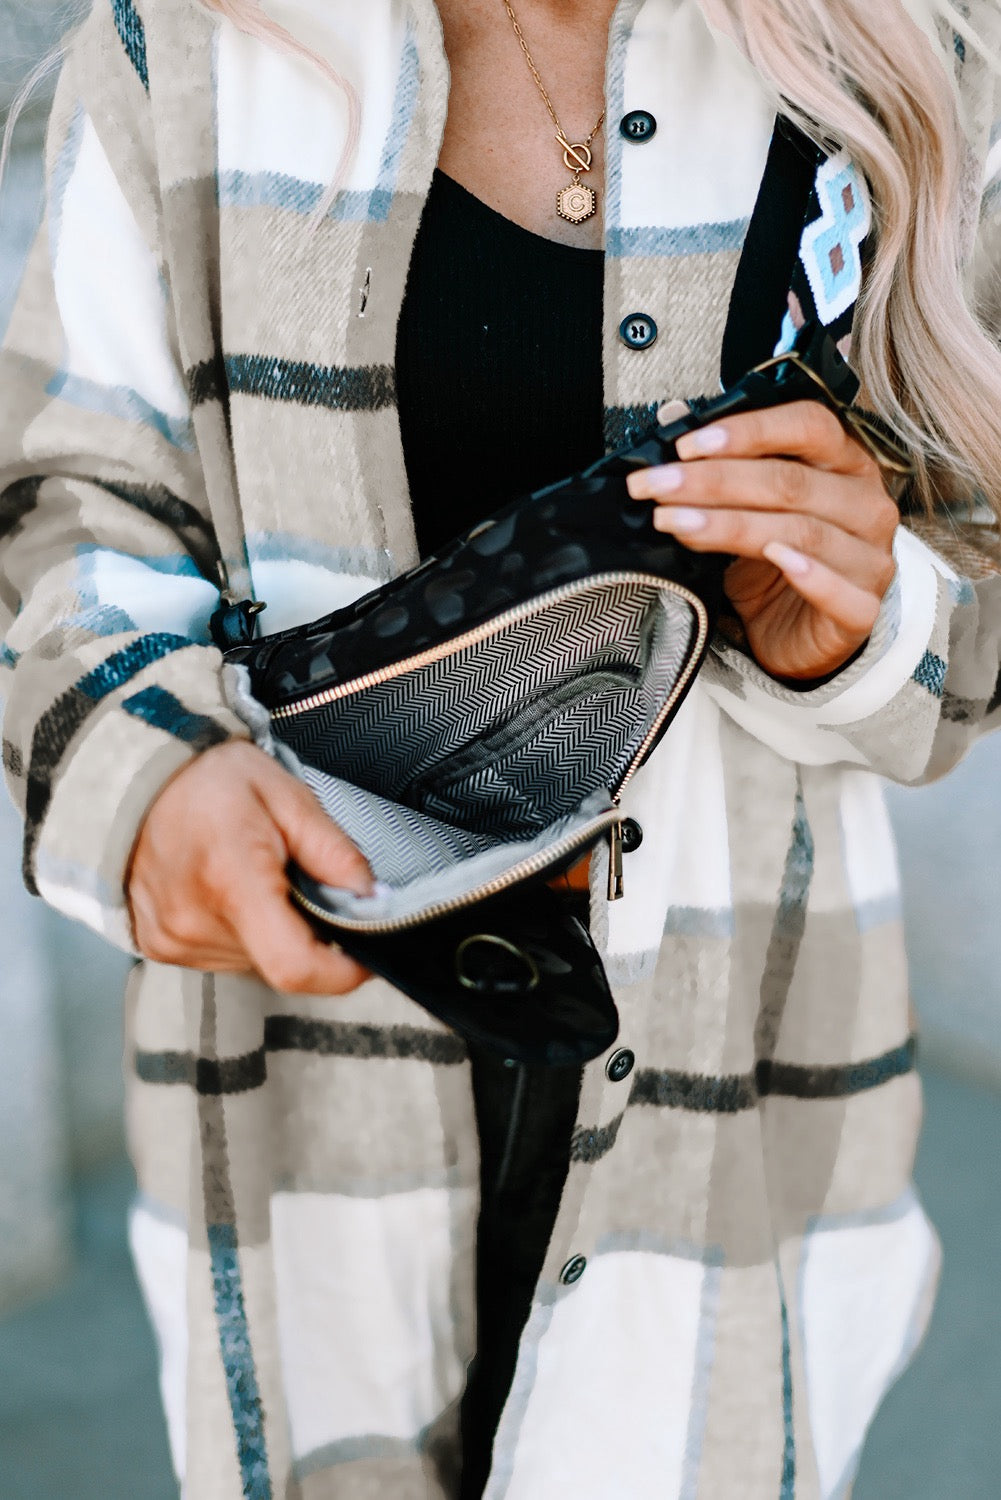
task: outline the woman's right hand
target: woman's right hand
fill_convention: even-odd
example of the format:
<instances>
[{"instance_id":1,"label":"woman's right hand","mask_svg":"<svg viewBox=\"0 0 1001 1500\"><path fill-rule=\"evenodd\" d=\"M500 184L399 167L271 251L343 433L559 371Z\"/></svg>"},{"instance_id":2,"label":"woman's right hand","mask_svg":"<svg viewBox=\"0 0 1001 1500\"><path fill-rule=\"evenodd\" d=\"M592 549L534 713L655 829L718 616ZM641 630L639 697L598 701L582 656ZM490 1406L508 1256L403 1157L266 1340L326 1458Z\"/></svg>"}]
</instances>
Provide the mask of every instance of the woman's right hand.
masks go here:
<instances>
[{"instance_id":1,"label":"woman's right hand","mask_svg":"<svg viewBox=\"0 0 1001 1500\"><path fill-rule=\"evenodd\" d=\"M244 741L232 741L209 749L183 768L162 790L146 816L134 850L127 891L137 947L151 960L207 971L255 972L277 991L308 994L338 994L353 990L369 975L340 950L319 940L290 903L286 864L292 859L316 880L369 895L373 880L363 855L323 811L309 790L260 750Z\"/></svg>"}]
</instances>

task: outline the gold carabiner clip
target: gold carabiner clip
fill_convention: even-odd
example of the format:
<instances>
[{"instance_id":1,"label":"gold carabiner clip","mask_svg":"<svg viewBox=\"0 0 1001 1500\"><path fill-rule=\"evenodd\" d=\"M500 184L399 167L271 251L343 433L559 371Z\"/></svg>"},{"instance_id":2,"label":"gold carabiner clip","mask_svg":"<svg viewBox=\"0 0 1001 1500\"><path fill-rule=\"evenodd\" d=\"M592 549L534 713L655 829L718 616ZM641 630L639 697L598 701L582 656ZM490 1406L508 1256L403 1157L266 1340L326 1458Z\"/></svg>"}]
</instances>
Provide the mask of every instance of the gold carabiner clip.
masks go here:
<instances>
[{"instance_id":1,"label":"gold carabiner clip","mask_svg":"<svg viewBox=\"0 0 1001 1500\"><path fill-rule=\"evenodd\" d=\"M755 367L753 373L762 373L787 363L793 364L823 392L826 403L839 419L844 429L862 445L882 471L888 488L895 499L908 480L913 479L916 473L916 467L909 451L896 435L875 415L842 402L830 389L822 377L806 363L795 350L786 354L774 356Z\"/></svg>"}]
</instances>

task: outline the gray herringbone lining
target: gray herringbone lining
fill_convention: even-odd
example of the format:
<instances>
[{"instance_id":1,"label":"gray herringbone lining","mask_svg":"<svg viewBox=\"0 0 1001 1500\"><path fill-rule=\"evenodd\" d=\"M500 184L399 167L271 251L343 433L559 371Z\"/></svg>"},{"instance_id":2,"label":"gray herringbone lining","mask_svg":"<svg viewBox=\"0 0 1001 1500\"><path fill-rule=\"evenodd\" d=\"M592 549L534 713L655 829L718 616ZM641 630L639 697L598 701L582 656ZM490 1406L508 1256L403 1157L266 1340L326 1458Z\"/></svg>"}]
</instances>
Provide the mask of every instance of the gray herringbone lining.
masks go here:
<instances>
[{"instance_id":1,"label":"gray herringbone lining","mask_svg":"<svg viewBox=\"0 0 1001 1500\"><path fill-rule=\"evenodd\" d=\"M276 718L271 728L299 757L301 773L330 815L366 853L381 888L374 902L330 892L334 908L357 919L394 919L470 891L585 830L610 811L613 796L690 662L697 631L693 607L671 588L617 580L584 580L569 596L501 629L490 639L288 719Z\"/></svg>"}]
</instances>

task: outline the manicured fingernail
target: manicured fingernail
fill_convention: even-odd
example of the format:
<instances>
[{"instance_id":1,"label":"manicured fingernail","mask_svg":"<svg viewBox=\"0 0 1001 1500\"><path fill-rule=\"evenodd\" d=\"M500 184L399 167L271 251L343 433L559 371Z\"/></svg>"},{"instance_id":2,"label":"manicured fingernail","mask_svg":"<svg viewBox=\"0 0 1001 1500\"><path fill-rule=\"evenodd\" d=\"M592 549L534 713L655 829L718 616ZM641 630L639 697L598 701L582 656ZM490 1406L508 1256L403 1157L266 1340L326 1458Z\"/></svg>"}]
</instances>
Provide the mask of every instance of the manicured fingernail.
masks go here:
<instances>
[{"instance_id":1,"label":"manicured fingernail","mask_svg":"<svg viewBox=\"0 0 1001 1500\"><path fill-rule=\"evenodd\" d=\"M679 464L662 465L635 471L628 476L626 481L628 492L632 498L649 500L677 490L682 486L686 478L683 465Z\"/></svg>"},{"instance_id":2,"label":"manicured fingernail","mask_svg":"<svg viewBox=\"0 0 1001 1500\"><path fill-rule=\"evenodd\" d=\"M650 471L650 488L653 495L661 495L675 491L681 488L685 480L684 468L682 464L672 464L655 468Z\"/></svg>"},{"instance_id":3,"label":"manicured fingernail","mask_svg":"<svg viewBox=\"0 0 1001 1500\"><path fill-rule=\"evenodd\" d=\"M706 455L721 452L729 443L729 434L723 426L713 425L687 434L678 441L677 448L679 456L698 455Z\"/></svg>"},{"instance_id":4,"label":"manicured fingernail","mask_svg":"<svg viewBox=\"0 0 1001 1500\"><path fill-rule=\"evenodd\" d=\"M790 576L804 577L811 569L811 559L799 552L779 542L770 542L763 547L762 551L764 556L784 573Z\"/></svg>"},{"instance_id":5,"label":"manicured fingernail","mask_svg":"<svg viewBox=\"0 0 1001 1500\"><path fill-rule=\"evenodd\" d=\"M659 509L655 514L655 526L659 529L666 530L680 534L693 534L704 529L708 523L708 517L704 511L683 507Z\"/></svg>"}]
</instances>

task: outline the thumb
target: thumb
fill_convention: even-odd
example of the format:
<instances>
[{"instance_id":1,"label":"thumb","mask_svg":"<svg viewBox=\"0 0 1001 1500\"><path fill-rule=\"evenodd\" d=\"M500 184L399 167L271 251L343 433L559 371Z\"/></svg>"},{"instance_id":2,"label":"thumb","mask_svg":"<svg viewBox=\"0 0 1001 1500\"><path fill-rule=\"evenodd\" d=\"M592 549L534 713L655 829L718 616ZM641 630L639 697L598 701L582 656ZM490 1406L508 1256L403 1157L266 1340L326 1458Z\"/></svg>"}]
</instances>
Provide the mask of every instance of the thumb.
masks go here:
<instances>
[{"instance_id":1,"label":"thumb","mask_svg":"<svg viewBox=\"0 0 1001 1500\"><path fill-rule=\"evenodd\" d=\"M309 875L320 882L351 891L360 896L372 895L373 882L369 865L358 848L325 812L310 790L297 781L287 772L276 766L274 784L267 787L266 802L271 816L283 836L289 856Z\"/></svg>"}]
</instances>

